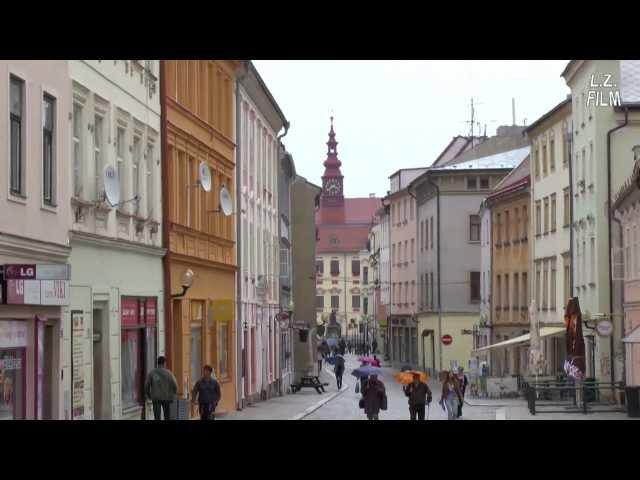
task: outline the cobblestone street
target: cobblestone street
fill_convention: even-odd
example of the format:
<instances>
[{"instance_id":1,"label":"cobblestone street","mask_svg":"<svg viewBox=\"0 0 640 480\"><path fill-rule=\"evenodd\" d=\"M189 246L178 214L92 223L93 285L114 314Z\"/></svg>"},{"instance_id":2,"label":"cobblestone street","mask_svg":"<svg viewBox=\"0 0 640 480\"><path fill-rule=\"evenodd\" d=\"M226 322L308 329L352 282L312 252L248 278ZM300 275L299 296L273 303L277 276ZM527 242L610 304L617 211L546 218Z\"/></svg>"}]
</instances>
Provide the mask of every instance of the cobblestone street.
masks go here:
<instances>
[{"instance_id":1,"label":"cobblestone street","mask_svg":"<svg viewBox=\"0 0 640 480\"><path fill-rule=\"evenodd\" d=\"M338 392L331 366L326 364L321 375L321 381L329 383L324 394L319 395L312 389L304 389L296 394L277 397L251 405L242 410L219 418L221 420L367 420L364 411L357 406L361 395L355 393L356 378L350 372L359 366L355 355L347 355L345 372L342 391ZM476 420L627 420L627 414L616 412L601 412L584 415L580 413L546 413L540 412L534 416L530 415L524 400L483 400L466 398L461 421ZM392 376L398 371L387 366L383 366L380 378L385 385L388 398L388 410L380 412L380 420L409 420L408 403L401 386ZM433 393L433 400L428 411L428 420L447 420L447 414L438 403L440 396L440 387L437 381L430 380L429 386Z\"/></svg>"}]
</instances>

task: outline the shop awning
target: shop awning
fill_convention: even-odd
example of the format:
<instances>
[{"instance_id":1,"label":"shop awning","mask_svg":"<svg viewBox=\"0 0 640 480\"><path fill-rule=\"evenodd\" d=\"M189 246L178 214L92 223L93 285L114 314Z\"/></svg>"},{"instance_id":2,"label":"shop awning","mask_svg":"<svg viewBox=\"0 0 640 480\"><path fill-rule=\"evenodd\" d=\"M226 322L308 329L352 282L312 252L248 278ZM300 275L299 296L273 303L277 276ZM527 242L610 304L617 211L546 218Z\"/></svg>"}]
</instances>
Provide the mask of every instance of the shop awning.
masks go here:
<instances>
[{"instance_id":1,"label":"shop awning","mask_svg":"<svg viewBox=\"0 0 640 480\"><path fill-rule=\"evenodd\" d=\"M530 334L526 334L520 336L475 350L474 352L481 352L486 351L492 349L509 347L517 344L526 343L530 341ZM561 334L565 332L565 328L561 327L542 327L540 330L540 337L545 337L557 335Z\"/></svg>"},{"instance_id":2,"label":"shop awning","mask_svg":"<svg viewBox=\"0 0 640 480\"><path fill-rule=\"evenodd\" d=\"M640 343L640 327L637 327L633 332L626 337L622 339L623 344L624 343Z\"/></svg>"}]
</instances>

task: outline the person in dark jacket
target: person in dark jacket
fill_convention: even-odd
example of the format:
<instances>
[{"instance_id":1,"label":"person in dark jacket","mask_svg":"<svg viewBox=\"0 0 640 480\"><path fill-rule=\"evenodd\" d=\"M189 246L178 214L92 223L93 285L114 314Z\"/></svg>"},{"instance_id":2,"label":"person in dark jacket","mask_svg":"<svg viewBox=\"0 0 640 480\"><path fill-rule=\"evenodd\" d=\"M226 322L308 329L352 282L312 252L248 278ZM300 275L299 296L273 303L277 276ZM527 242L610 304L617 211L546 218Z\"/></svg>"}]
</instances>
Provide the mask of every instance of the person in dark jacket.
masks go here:
<instances>
[{"instance_id":1,"label":"person in dark jacket","mask_svg":"<svg viewBox=\"0 0 640 480\"><path fill-rule=\"evenodd\" d=\"M386 395L384 384L378 379L376 374L372 374L369 378L365 385L363 393L363 400L365 413L367 416L368 420L379 420L379 412L382 408Z\"/></svg>"},{"instance_id":2,"label":"person in dark jacket","mask_svg":"<svg viewBox=\"0 0 640 480\"><path fill-rule=\"evenodd\" d=\"M372 343L372 354L376 354L377 352L377 346L378 348L377 339L376 341L375 337Z\"/></svg>"},{"instance_id":3,"label":"person in dark jacket","mask_svg":"<svg viewBox=\"0 0 640 480\"><path fill-rule=\"evenodd\" d=\"M193 404L198 403L201 420L213 420L215 410L221 398L221 393L219 384L212 376L213 368L206 364L203 369L203 377L196 382L192 392L193 398Z\"/></svg>"},{"instance_id":4,"label":"person in dark jacket","mask_svg":"<svg viewBox=\"0 0 640 480\"><path fill-rule=\"evenodd\" d=\"M462 411L466 389L468 385L468 379L464 372L463 367L459 367L458 371L457 376L462 397L458 405L457 417L459 418L462 417Z\"/></svg>"},{"instance_id":5,"label":"person in dark jacket","mask_svg":"<svg viewBox=\"0 0 640 480\"><path fill-rule=\"evenodd\" d=\"M161 420L161 409L164 413L164 420L170 420L170 410L172 402L176 399L177 391L177 382L172 372L165 367L166 361L164 355L157 358L157 368L150 371L145 382L144 390L147 398L151 399L153 407L154 419Z\"/></svg>"},{"instance_id":6,"label":"person in dark jacket","mask_svg":"<svg viewBox=\"0 0 640 480\"><path fill-rule=\"evenodd\" d=\"M339 391L342 387L342 379L345 369L345 363L344 359L341 355L337 355L334 370L334 372L336 377L337 387Z\"/></svg>"},{"instance_id":7,"label":"person in dark jacket","mask_svg":"<svg viewBox=\"0 0 640 480\"><path fill-rule=\"evenodd\" d=\"M425 420L425 406L432 402L432 393L427 384L421 382L419 374L413 374L413 383L412 383L403 388L405 395L409 397L408 404L409 402L410 420L421 420Z\"/></svg>"}]
</instances>

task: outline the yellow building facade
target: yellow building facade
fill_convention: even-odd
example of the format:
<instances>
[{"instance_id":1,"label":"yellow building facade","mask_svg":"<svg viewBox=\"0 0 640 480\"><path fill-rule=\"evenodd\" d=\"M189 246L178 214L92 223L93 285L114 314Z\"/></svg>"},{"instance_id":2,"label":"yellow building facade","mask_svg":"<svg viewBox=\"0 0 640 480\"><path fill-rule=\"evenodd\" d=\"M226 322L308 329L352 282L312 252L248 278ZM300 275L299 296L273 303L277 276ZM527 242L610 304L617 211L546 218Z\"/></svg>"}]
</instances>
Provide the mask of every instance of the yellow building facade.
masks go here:
<instances>
[{"instance_id":1,"label":"yellow building facade","mask_svg":"<svg viewBox=\"0 0 640 480\"><path fill-rule=\"evenodd\" d=\"M179 396L187 397L200 376L204 365L211 365L221 387L222 397L217 412L223 413L237 409L236 366L235 284L236 262L234 216L224 216L220 209L219 194L223 185L234 198L235 174L235 92L237 62L208 60L162 61L162 111L164 175L163 182L165 245L168 251L165 261L165 277L167 324L167 358L178 382ZM201 163L208 166L211 176L211 190L207 193L198 182ZM183 284L190 275L192 279L191 286L183 292ZM198 413L192 409L192 417Z\"/></svg>"}]
</instances>

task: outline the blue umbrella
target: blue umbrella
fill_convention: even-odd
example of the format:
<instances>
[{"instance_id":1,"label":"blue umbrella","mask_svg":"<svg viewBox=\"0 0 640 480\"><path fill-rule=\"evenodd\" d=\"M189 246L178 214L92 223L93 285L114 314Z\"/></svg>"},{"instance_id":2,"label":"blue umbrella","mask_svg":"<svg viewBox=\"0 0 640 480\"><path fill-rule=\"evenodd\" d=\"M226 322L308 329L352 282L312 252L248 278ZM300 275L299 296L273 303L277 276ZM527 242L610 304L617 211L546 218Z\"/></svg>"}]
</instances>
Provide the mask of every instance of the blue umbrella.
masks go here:
<instances>
[{"instance_id":1,"label":"blue umbrella","mask_svg":"<svg viewBox=\"0 0 640 480\"><path fill-rule=\"evenodd\" d=\"M338 340L335 338L329 338L325 340L327 341L326 342L329 346L330 347L335 346L338 344Z\"/></svg>"},{"instance_id":2,"label":"blue umbrella","mask_svg":"<svg viewBox=\"0 0 640 480\"><path fill-rule=\"evenodd\" d=\"M353 370L352 375L358 378L368 377L374 374L377 375L381 372L381 368L370 366L371 365L366 365Z\"/></svg>"}]
</instances>

